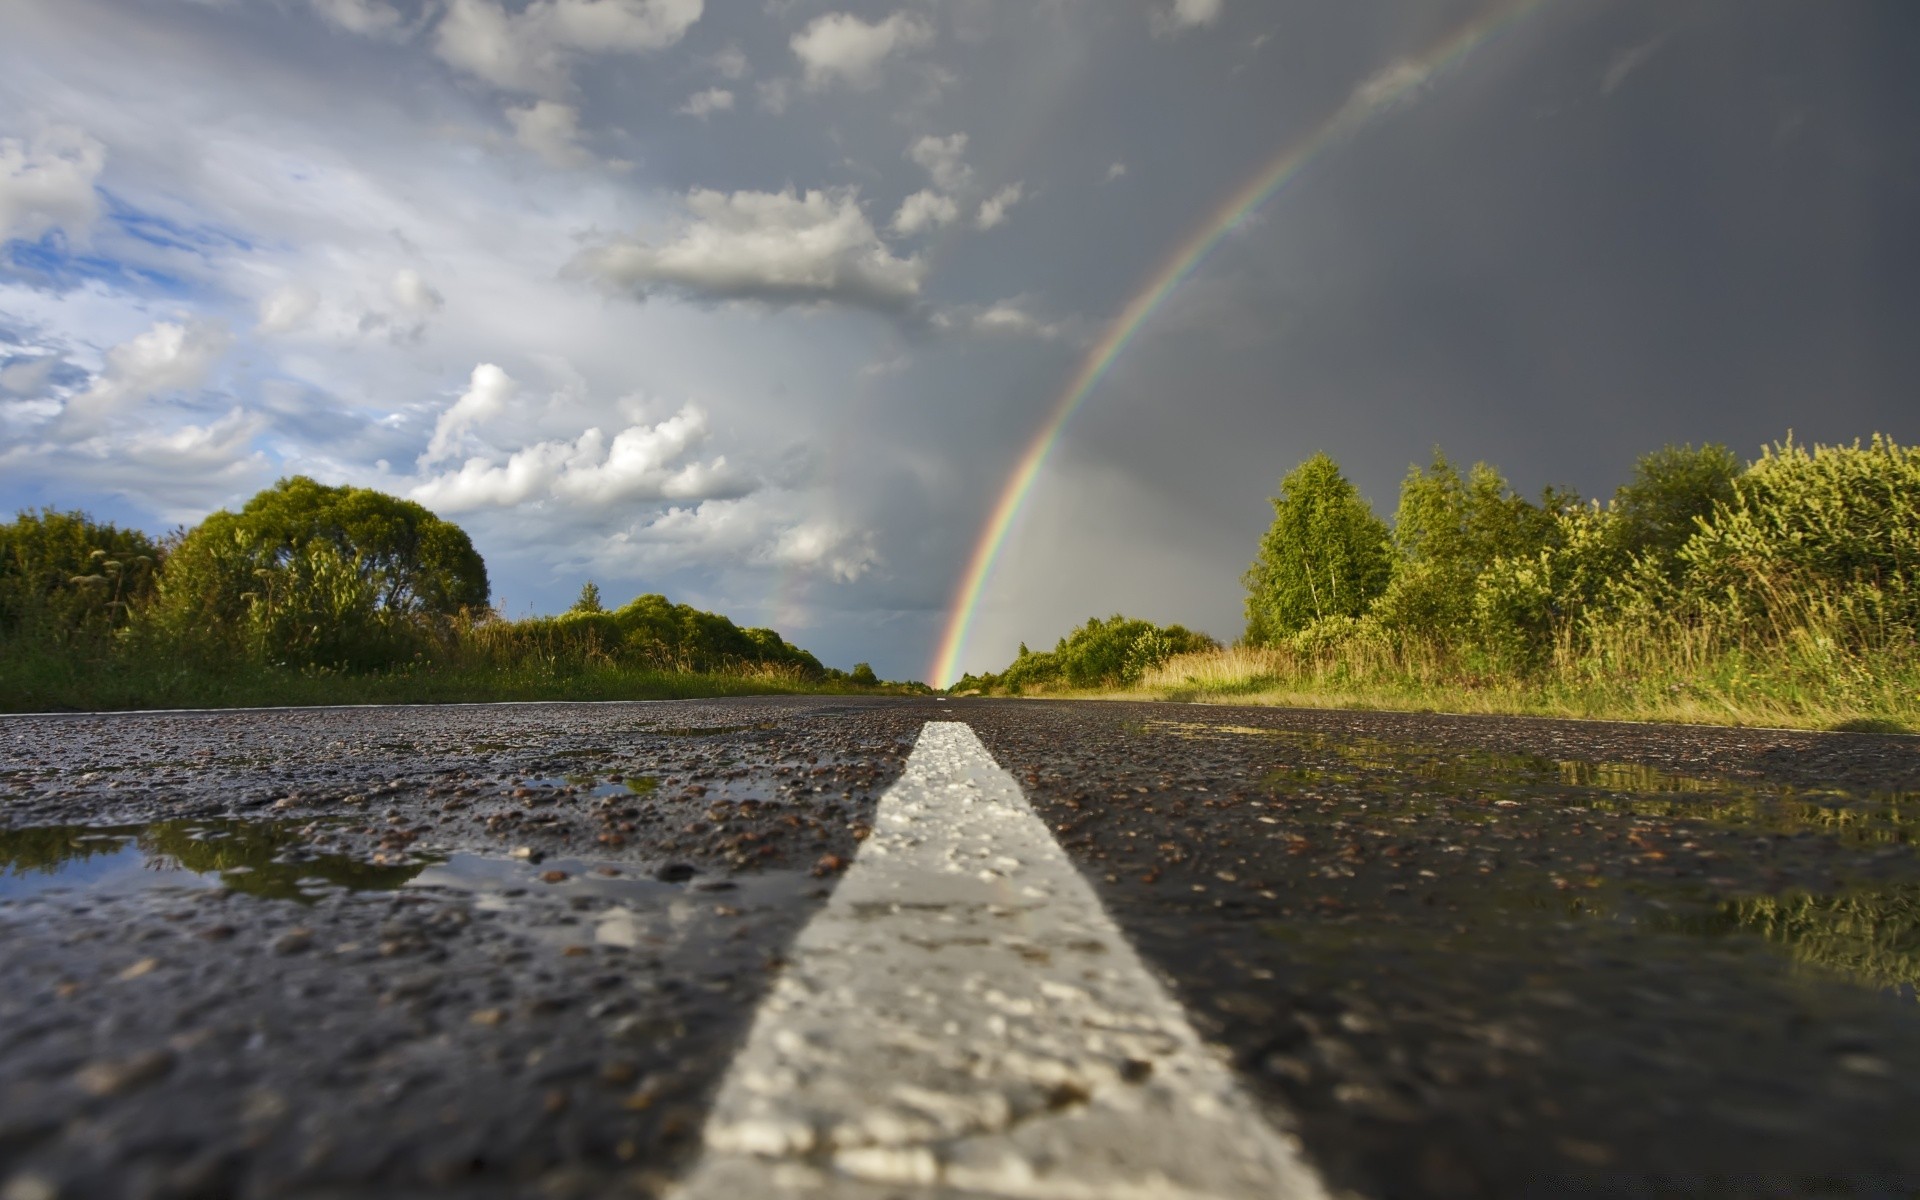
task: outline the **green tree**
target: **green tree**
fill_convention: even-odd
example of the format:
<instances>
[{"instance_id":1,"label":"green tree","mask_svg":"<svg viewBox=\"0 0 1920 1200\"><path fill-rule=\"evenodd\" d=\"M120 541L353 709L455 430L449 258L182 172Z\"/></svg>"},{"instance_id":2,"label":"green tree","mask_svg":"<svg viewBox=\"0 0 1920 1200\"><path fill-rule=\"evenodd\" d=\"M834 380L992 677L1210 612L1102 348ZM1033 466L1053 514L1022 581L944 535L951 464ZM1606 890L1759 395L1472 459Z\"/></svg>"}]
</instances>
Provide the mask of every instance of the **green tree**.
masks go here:
<instances>
[{"instance_id":1,"label":"green tree","mask_svg":"<svg viewBox=\"0 0 1920 1200\"><path fill-rule=\"evenodd\" d=\"M426 634L432 619L485 610L490 595L485 565L465 532L416 503L364 488L324 486L306 477L293 477L258 494L238 512L218 511L184 537L170 556L159 591L158 624L176 641L219 644L251 629L256 647L271 661L325 665L377 666L406 654L404 633ZM281 656L264 647L261 640L290 634L304 623L310 630ZM326 631L310 629L323 615L335 625ZM338 650L352 651L344 659L324 657Z\"/></svg>"},{"instance_id":2,"label":"green tree","mask_svg":"<svg viewBox=\"0 0 1920 1200\"><path fill-rule=\"evenodd\" d=\"M1359 617L1388 584L1392 563L1388 530L1330 456L1318 452L1282 478L1279 496L1273 498L1274 520L1261 541L1257 557L1245 574L1247 642L1257 645L1271 643L1326 617Z\"/></svg>"},{"instance_id":3,"label":"green tree","mask_svg":"<svg viewBox=\"0 0 1920 1200\"><path fill-rule=\"evenodd\" d=\"M1392 537L1398 554L1389 584L1372 611L1382 624L1404 632L1450 640L1467 636L1475 619L1475 597L1480 577L1499 559L1531 559L1553 543L1560 530L1559 515L1579 503L1571 493L1548 489L1538 506L1513 493L1501 472L1486 463L1476 463L1465 476L1437 449L1428 468L1412 467L1402 486Z\"/></svg>"},{"instance_id":4,"label":"green tree","mask_svg":"<svg viewBox=\"0 0 1920 1200\"><path fill-rule=\"evenodd\" d=\"M576 600L569 611L575 613L600 613L605 611L602 603L600 590L595 582L589 580L583 586Z\"/></svg>"},{"instance_id":5,"label":"green tree","mask_svg":"<svg viewBox=\"0 0 1920 1200\"><path fill-rule=\"evenodd\" d=\"M1732 504L1743 465L1725 445L1709 443L1696 448L1690 444L1669 446L1638 458L1632 481L1616 490L1612 506L1612 543L1624 557L1648 557L1665 573L1672 573L1677 552L1699 530L1701 522L1711 517L1718 506Z\"/></svg>"},{"instance_id":6,"label":"green tree","mask_svg":"<svg viewBox=\"0 0 1920 1200\"><path fill-rule=\"evenodd\" d=\"M849 680L856 685L867 686L873 686L878 684L879 680L874 670L870 664L863 662L855 664L849 676Z\"/></svg>"}]
</instances>

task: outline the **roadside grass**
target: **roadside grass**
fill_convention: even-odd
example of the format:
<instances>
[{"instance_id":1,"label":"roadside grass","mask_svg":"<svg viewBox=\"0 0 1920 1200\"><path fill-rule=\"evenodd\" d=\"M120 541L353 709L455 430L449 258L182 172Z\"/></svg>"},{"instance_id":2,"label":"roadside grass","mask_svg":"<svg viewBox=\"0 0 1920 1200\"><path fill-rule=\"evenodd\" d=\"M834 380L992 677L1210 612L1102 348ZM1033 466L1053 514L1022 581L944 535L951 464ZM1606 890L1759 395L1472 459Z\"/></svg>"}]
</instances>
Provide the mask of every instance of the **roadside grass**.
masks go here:
<instances>
[{"instance_id":1,"label":"roadside grass","mask_svg":"<svg viewBox=\"0 0 1920 1200\"><path fill-rule=\"evenodd\" d=\"M1624 639L1604 653L1560 654L1538 671L1520 675L1473 670L1433 646L1351 642L1318 650L1236 647L1176 656L1149 670L1133 686L1080 691L1048 690L1047 695L1308 707L1587 718L1736 726L1761 726L1878 733L1910 733L1920 729L1920 657L1911 645L1888 644L1876 651L1848 650L1804 628L1765 646L1714 646L1709 637Z\"/></svg>"},{"instance_id":2,"label":"roadside grass","mask_svg":"<svg viewBox=\"0 0 1920 1200\"><path fill-rule=\"evenodd\" d=\"M15 645L0 652L0 712L74 712L182 708L678 699L791 694L887 694L887 688L807 680L798 668L760 667L728 672L671 671L605 662L419 665L378 672L347 672L266 666L243 662L215 664L122 654L85 658L25 650Z\"/></svg>"}]
</instances>

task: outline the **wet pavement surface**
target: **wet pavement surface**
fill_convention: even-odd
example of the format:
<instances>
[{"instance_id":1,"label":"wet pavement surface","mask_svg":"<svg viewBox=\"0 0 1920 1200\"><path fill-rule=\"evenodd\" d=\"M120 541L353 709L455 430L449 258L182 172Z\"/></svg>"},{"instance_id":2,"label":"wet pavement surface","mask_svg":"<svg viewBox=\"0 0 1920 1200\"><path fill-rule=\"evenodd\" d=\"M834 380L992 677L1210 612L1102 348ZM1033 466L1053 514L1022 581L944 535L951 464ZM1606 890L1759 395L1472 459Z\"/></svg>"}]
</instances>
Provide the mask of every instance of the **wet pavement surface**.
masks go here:
<instances>
[{"instance_id":1,"label":"wet pavement surface","mask_svg":"<svg viewBox=\"0 0 1920 1200\"><path fill-rule=\"evenodd\" d=\"M1229 1049L1246 1085L1298 1114L1309 1153L1335 1185L1382 1197L1552 1194L1915 1195L1920 1187L1920 871L1912 838L1920 824L1920 740L1584 723L1151 705L1030 704L969 714L985 743L1015 776L1144 955L1168 974L1203 1034Z\"/></svg>"},{"instance_id":2,"label":"wet pavement surface","mask_svg":"<svg viewBox=\"0 0 1920 1200\"><path fill-rule=\"evenodd\" d=\"M1309 1157L1337 1188L1379 1197L1564 1194L1568 1186L1627 1194L1920 1195L1920 739L1172 705L822 698L613 705L530 705L0 719L0 1196L35 1197L426 1194L653 1195L690 1161L706 1106L786 950L851 858L926 719L965 719L1015 777L1121 925L1258 1097L1296 1113Z\"/></svg>"},{"instance_id":3,"label":"wet pavement surface","mask_svg":"<svg viewBox=\"0 0 1920 1200\"><path fill-rule=\"evenodd\" d=\"M772 703L363 709L0 720L0 962L0 1185L7 1200L41 1196L649 1194L688 1160L705 1106L787 946L854 852L876 800L901 767L922 718L867 706Z\"/></svg>"}]
</instances>

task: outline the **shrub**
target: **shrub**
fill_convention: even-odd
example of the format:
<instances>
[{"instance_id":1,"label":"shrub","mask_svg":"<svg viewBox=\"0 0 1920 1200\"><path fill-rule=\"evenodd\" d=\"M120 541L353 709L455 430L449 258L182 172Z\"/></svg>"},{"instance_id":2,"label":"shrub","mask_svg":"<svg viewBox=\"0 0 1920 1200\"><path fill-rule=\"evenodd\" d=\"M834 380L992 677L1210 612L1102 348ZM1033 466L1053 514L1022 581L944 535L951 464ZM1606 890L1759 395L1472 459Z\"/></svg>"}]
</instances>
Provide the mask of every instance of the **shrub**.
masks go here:
<instances>
[{"instance_id":1,"label":"shrub","mask_svg":"<svg viewBox=\"0 0 1920 1200\"><path fill-rule=\"evenodd\" d=\"M0 525L0 638L25 639L60 646L98 639L126 624L134 608L150 599L163 555L160 547L144 533L94 521L84 513L28 510L18 513L14 522Z\"/></svg>"}]
</instances>

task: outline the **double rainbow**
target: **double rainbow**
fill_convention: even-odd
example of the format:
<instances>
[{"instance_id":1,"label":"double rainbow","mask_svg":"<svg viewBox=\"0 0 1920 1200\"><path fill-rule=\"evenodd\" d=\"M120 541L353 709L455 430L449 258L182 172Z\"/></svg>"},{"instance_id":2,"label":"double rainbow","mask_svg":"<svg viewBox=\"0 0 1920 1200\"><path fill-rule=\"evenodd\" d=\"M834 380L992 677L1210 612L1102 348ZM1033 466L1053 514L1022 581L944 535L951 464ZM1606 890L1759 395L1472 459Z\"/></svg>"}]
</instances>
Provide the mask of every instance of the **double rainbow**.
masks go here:
<instances>
[{"instance_id":1,"label":"double rainbow","mask_svg":"<svg viewBox=\"0 0 1920 1200\"><path fill-rule=\"evenodd\" d=\"M961 660L979 603L1014 521L1068 421L1151 316L1217 244L1323 153L1552 0L1510 0L1491 8L1420 55L1400 61L1362 84L1322 123L1280 153L1235 192L1196 231L1181 241L1091 348L1012 471L979 536L949 610L948 621L928 675L935 686L946 686L959 677Z\"/></svg>"}]
</instances>

